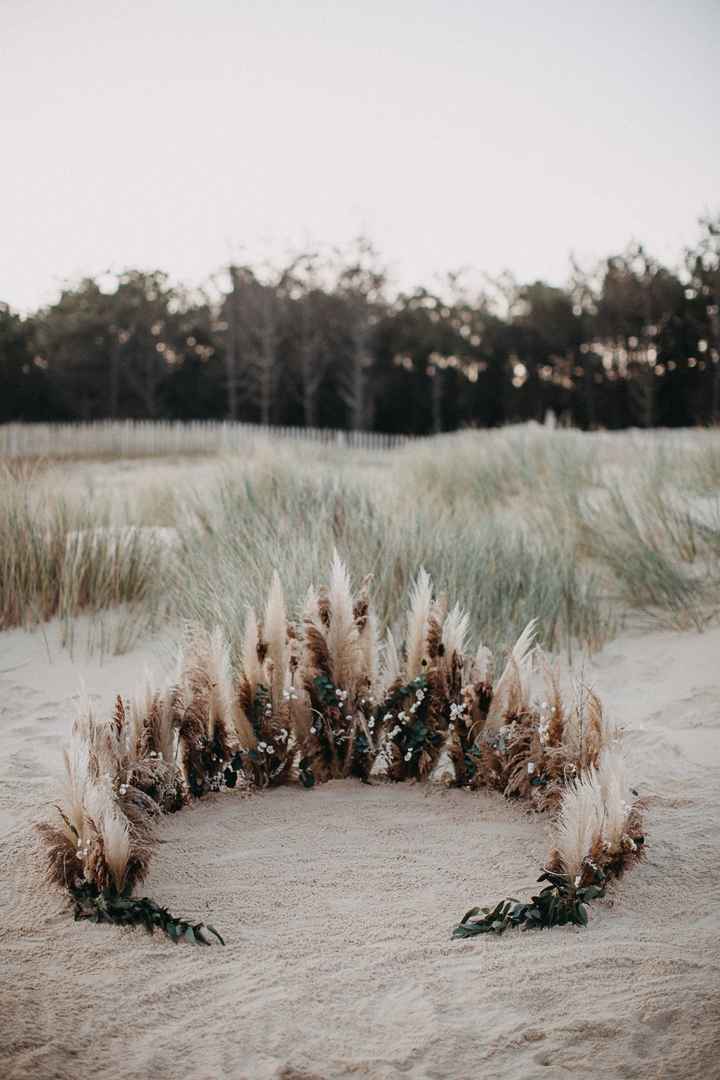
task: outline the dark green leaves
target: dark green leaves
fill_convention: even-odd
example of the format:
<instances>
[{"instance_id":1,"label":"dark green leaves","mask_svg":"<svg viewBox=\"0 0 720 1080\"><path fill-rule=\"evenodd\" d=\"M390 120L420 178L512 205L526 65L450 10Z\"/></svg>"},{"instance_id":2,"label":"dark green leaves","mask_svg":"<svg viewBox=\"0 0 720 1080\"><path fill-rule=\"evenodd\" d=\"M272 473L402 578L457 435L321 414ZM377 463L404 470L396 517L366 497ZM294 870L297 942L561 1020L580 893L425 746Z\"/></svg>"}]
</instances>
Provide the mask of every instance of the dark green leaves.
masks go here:
<instances>
[{"instance_id":1,"label":"dark green leaves","mask_svg":"<svg viewBox=\"0 0 720 1080\"><path fill-rule=\"evenodd\" d=\"M129 926L143 926L151 935L156 928L162 930L174 942L185 941L192 944L211 945L213 937L224 946L224 940L216 929L205 923L192 924L185 920L172 916L168 910L149 898L122 897L115 894L105 893L95 894L91 886L86 884L72 892L75 907L74 916L76 920L87 919L96 923L104 922Z\"/></svg>"},{"instance_id":2,"label":"dark green leaves","mask_svg":"<svg viewBox=\"0 0 720 1080\"><path fill-rule=\"evenodd\" d=\"M520 902L511 897L501 901L493 908L473 908L468 911L453 932L453 938L464 938L489 933L501 934L509 928L519 927L523 930L548 928L570 924L585 927L588 922L586 903L604 895L604 881L577 889L566 876L545 870L538 880L551 882L528 902Z\"/></svg>"}]
</instances>

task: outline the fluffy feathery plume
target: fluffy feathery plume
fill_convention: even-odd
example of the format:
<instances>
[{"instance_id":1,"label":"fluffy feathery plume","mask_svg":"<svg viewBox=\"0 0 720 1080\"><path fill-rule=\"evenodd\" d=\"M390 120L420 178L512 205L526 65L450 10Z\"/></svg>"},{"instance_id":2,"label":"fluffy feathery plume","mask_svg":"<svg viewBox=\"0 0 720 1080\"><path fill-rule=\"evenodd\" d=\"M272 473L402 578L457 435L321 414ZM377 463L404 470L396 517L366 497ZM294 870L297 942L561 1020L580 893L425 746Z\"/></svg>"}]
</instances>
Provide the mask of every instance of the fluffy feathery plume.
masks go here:
<instances>
[{"instance_id":1,"label":"fluffy feathery plume","mask_svg":"<svg viewBox=\"0 0 720 1080\"><path fill-rule=\"evenodd\" d=\"M528 692L528 681L531 670L537 629L537 619L531 619L517 640L495 689L487 720L487 730L491 731L500 726L505 715L519 713L527 706Z\"/></svg>"},{"instance_id":2,"label":"fluffy feathery plume","mask_svg":"<svg viewBox=\"0 0 720 1080\"><path fill-rule=\"evenodd\" d=\"M267 657L271 665L272 678L268 680L274 713L279 713L282 705L289 657L287 634L287 613L283 590L277 570L273 576L266 606L263 628L263 634L267 647Z\"/></svg>"},{"instance_id":3,"label":"fluffy feathery plume","mask_svg":"<svg viewBox=\"0 0 720 1080\"><path fill-rule=\"evenodd\" d=\"M442 634L442 640L446 660L449 665L455 664L458 668L462 669L468 645L469 623L469 615L460 608L457 602L444 620Z\"/></svg>"},{"instance_id":4,"label":"fluffy feathery plume","mask_svg":"<svg viewBox=\"0 0 720 1080\"><path fill-rule=\"evenodd\" d=\"M182 727L186 729L191 718L199 736L205 737L219 760L225 760L232 754L235 742L234 717L234 689L229 646L221 628L216 626L211 633L197 627L188 634L186 646L183 694L186 706Z\"/></svg>"},{"instance_id":5,"label":"fluffy feathery plume","mask_svg":"<svg viewBox=\"0 0 720 1080\"><path fill-rule=\"evenodd\" d=\"M85 811L84 805L85 793L88 783L87 758L87 747L85 742L80 736L74 735L70 749L64 749L63 756L65 768L64 801L63 820L70 835L77 839L81 839L84 827Z\"/></svg>"},{"instance_id":6,"label":"fluffy feathery plume","mask_svg":"<svg viewBox=\"0 0 720 1080\"><path fill-rule=\"evenodd\" d=\"M409 682L422 672L422 662L426 649L427 628L432 602L432 582L426 570L422 567L411 587L410 596L410 605L407 617L406 650L406 681Z\"/></svg>"},{"instance_id":7,"label":"fluffy feathery plume","mask_svg":"<svg viewBox=\"0 0 720 1080\"><path fill-rule=\"evenodd\" d=\"M585 715L584 736L584 764L588 766L597 766L601 752L605 744L605 728L601 701L593 691L588 690Z\"/></svg>"},{"instance_id":8,"label":"fluffy feathery plume","mask_svg":"<svg viewBox=\"0 0 720 1080\"><path fill-rule=\"evenodd\" d=\"M242 642L241 657L243 677L247 684L250 698L254 698L258 685L262 684L264 676L263 665L265 654L265 647L254 609L248 605Z\"/></svg>"},{"instance_id":9,"label":"fluffy feathery plume","mask_svg":"<svg viewBox=\"0 0 720 1080\"><path fill-rule=\"evenodd\" d=\"M354 617L354 605L348 572L344 564L335 550L331 568L330 583L327 596L330 616L326 639L334 685L345 688L354 687L357 679L357 658L358 630Z\"/></svg>"},{"instance_id":10,"label":"fluffy feathery plume","mask_svg":"<svg viewBox=\"0 0 720 1080\"><path fill-rule=\"evenodd\" d=\"M129 735L134 752L139 757L146 756L151 750L155 750L150 726L157 727L155 716L151 717L156 694L151 685L150 672L146 671L144 681L130 698L126 712L130 727Z\"/></svg>"},{"instance_id":11,"label":"fluffy feathery plume","mask_svg":"<svg viewBox=\"0 0 720 1080\"><path fill-rule=\"evenodd\" d=\"M490 680L493 658L492 651L481 642L470 664L468 675L468 680L473 683L486 683Z\"/></svg>"},{"instance_id":12,"label":"fluffy feathery plume","mask_svg":"<svg viewBox=\"0 0 720 1080\"><path fill-rule=\"evenodd\" d=\"M394 690L402 684L402 673L401 660L392 631L389 627L388 627L382 647L380 669L377 684L377 697L381 702Z\"/></svg>"},{"instance_id":13,"label":"fluffy feathery plume","mask_svg":"<svg viewBox=\"0 0 720 1080\"><path fill-rule=\"evenodd\" d=\"M231 740L233 732L233 710L234 688L229 644L220 626L216 626L210 634L208 641L208 673L210 685L209 690L209 733L211 738L215 737L221 728L223 740Z\"/></svg>"},{"instance_id":14,"label":"fluffy feathery plume","mask_svg":"<svg viewBox=\"0 0 720 1080\"><path fill-rule=\"evenodd\" d=\"M575 781L568 784L563 792L555 829L554 850L550 863L560 866L571 881L577 881L581 874L583 863L602 834L604 815L604 803L597 772L593 769L586 771Z\"/></svg>"},{"instance_id":15,"label":"fluffy feathery plume","mask_svg":"<svg viewBox=\"0 0 720 1080\"><path fill-rule=\"evenodd\" d=\"M603 838L611 854L616 855L620 852L627 818L630 809L631 797L626 776L624 755L620 741L616 741L602 750L597 773L605 809L605 816L603 832Z\"/></svg>"},{"instance_id":16,"label":"fluffy feathery plume","mask_svg":"<svg viewBox=\"0 0 720 1080\"><path fill-rule=\"evenodd\" d=\"M568 758L576 762L579 768L587 768L599 765L599 757L607 738L601 704L597 696L584 685L580 685L576 692L576 700L572 709L566 714L563 727L562 744L566 751Z\"/></svg>"},{"instance_id":17,"label":"fluffy feathery plume","mask_svg":"<svg viewBox=\"0 0 720 1080\"><path fill-rule=\"evenodd\" d=\"M86 805L87 820L90 827L91 837L88 842L88 848L85 864L86 877L102 890L112 885L119 894L124 890L131 850L130 832L127 819L117 805L108 783L101 783L90 788L87 794Z\"/></svg>"}]
</instances>

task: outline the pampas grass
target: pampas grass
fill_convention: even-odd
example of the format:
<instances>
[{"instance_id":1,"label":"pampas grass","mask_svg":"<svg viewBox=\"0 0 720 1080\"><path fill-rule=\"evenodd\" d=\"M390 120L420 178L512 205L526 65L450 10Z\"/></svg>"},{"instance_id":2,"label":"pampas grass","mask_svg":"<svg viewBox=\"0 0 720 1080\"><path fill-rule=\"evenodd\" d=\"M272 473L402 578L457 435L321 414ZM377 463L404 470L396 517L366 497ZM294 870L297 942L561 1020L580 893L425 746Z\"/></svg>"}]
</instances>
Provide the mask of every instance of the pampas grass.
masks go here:
<instances>
[{"instance_id":1,"label":"pampas grass","mask_svg":"<svg viewBox=\"0 0 720 1080\"><path fill-rule=\"evenodd\" d=\"M599 700L589 688L579 687L573 705L564 702L556 669L536 645L538 623L530 620L513 646L493 687L494 660L487 646L471 647L469 616L461 605L436 592L429 574L420 569L411 588L402 647L389 630L381 647L367 576L355 590L348 569L334 551L326 583L307 592L300 621L289 621L282 579L275 572L266 601L262 625L248 609L241 646L235 651L221 628L187 627L174 680L156 691L148 680L127 702L119 696L111 716L98 717L88 701L83 702L73 730L73 746L66 756L68 784L59 822L40 826L50 880L67 887L84 913L114 897L124 897L145 876L154 845L154 818L223 787L266 787L298 780L308 787L331 778L347 777L426 780L472 788L493 787L508 797L526 799L537 810L558 807L556 834L548 871L587 891L599 873L621 873L642 842L638 807L629 800L619 743L608 735ZM530 697L530 682L535 664L544 678L548 701L538 705ZM143 903L132 909L138 919L151 918ZM235 671L231 656L240 653L243 665Z\"/></svg>"}]
</instances>

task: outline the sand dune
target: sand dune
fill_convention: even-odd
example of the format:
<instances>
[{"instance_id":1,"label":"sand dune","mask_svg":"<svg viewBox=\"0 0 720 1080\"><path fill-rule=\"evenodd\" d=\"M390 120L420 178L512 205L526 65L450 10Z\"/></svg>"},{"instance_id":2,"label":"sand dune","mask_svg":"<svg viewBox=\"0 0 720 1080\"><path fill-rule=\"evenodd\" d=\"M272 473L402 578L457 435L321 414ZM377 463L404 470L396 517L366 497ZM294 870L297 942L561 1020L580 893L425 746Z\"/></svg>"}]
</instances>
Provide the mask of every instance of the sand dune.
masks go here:
<instances>
[{"instance_id":1,"label":"sand dune","mask_svg":"<svg viewBox=\"0 0 720 1080\"><path fill-rule=\"evenodd\" d=\"M61 652L52 626L44 632L0 634L0 857L2 862L0 1071L5 1078L248 1078L468 1078L528 1080L547 1076L687 1079L720 1077L720 786L720 629L697 634L647 633L616 638L584 671L624 729L634 785L648 801L649 858L592 910L590 927L451 942L452 923L472 904L528 893L547 850L547 822L498 797L408 785L366 787L351 781L334 782L309 791L288 788L247 798L234 791L212 797L163 822L161 848L144 891L180 914L208 919L226 936L227 948L192 949L135 931L76 924L39 880L31 824L53 800L61 774L60 749L69 732L80 677L105 708L117 691L132 688L146 663L162 663L163 641L101 663Z\"/></svg>"}]
</instances>

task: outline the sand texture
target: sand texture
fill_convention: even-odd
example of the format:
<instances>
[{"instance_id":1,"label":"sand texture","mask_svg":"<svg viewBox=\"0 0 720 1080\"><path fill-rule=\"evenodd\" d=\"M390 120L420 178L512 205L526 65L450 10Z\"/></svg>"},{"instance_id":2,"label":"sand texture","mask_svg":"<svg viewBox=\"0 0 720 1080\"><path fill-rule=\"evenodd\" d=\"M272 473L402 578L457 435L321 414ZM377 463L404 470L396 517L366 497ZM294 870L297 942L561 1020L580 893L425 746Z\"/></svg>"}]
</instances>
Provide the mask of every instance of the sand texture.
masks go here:
<instances>
[{"instance_id":1,"label":"sand texture","mask_svg":"<svg viewBox=\"0 0 720 1080\"><path fill-rule=\"evenodd\" d=\"M52 626L45 634L16 631L0 635L0 824L1 902L0 1075L6 1078L136 1080L401 1078L533 1080L547 1076L708 1080L720 1074L720 632L627 634L610 644L584 671L624 729L631 776L648 805L649 858L592 908L590 926L452 942L451 927L470 905L528 893L548 849L548 822L494 795L340 781L307 791L289 788L245 798L236 791L214 796L164 821L160 848L143 891L179 914L210 921L226 936L227 948L195 949L136 931L73 923L61 898L41 884L32 827L58 796L62 746L69 734L80 676L101 706L110 707L115 693L131 691L146 664L163 659L157 643L103 663L61 652Z\"/></svg>"}]
</instances>

